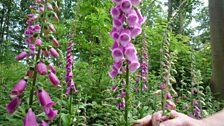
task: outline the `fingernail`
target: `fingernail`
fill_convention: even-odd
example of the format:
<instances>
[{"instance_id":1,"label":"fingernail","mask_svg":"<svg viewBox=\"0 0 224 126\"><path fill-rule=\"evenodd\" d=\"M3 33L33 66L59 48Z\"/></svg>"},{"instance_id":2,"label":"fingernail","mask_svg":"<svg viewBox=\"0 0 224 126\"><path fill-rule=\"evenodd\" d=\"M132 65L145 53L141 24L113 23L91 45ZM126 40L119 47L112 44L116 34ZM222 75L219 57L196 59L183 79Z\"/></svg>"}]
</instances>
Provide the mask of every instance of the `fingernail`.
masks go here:
<instances>
[{"instance_id":1,"label":"fingernail","mask_svg":"<svg viewBox=\"0 0 224 126\"><path fill-rule=\"evenodd\" d=\"M164 126L166 125L160 124L160 126Z\"/></svg>"}]
</instances>

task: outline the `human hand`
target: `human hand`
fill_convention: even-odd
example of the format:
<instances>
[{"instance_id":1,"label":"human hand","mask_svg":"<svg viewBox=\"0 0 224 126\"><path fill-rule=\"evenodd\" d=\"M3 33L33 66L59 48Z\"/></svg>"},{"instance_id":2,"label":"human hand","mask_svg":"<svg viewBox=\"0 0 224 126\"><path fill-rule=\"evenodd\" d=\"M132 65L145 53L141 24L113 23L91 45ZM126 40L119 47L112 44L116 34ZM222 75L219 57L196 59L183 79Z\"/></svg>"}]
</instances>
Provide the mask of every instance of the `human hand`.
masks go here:
<instances>
[{"instance_id":1,"label":"human hand","mask_svg":"<svg viewBox=\"0 0 224 126\"><path fill-rule=\"evenodd\" d=\"M175 111L171 111L171 115L168 117L164 116L162 117L160 113L153 114L152 116L150 115L147 116L137 121L131 126L203 126L201 125L206 126L206 124L203 124L202 121L197 120L190 117L186 115Z\"/></svg>"}]
</instances>

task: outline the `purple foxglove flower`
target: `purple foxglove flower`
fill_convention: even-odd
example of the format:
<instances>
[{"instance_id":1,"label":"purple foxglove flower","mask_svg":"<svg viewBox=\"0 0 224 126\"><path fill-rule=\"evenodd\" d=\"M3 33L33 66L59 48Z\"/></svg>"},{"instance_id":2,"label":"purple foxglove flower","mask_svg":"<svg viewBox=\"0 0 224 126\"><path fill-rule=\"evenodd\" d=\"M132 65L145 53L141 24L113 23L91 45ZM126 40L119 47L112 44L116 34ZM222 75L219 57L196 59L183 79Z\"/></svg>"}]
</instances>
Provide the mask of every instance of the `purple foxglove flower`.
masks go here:
<instances>
[{"instance_id":1,"label":"purple foxglove flower","mask_svg":"<svg viewBox=\"0 0 224 126\"><path fill-rule=\"evenodd\" d=\"M44 110L49 120L52 122L56 116L58 112L58 110L54 110L51 108L44 108Z\"/></svg>"},{"instance_id":2,"label":"purple foxglove flower","mask_svg":"<svg viewBox=\"0 0 224 126\"><path fill-rule=\"evenodd\" d=\"M40 32L41 28L39 24L36 24L34 27L35 32Z\"/></svg>"},{"instance_id":3,"label":"purple foxglove flower","mask_svg":"<svg viewBox=\"0 0 224 126\"><path fill-rule=\"evenodd\" d=\"M118 62L124 59L123 53L121 49L120 48L116 48L112 50L112 57L113 57L115 62Z\"/></svg>"},{"instance_id":4,"label":"purple foxglove flower","mask_svg":"<svg viewBox=\"0 0 224 126\"><path fill-rule=\"evenodd\" d=\"M21 103L21 99L17 96L15 97L11 100L9 104L6 105L6 108L8 112L10 115L14 113Z\"/></svg>"},{"instance_id":5,"label":"purple foxglove flower","mask_svg":"<svg viewBox=\"0 0 224 126\"><path fill-rule=\"evenodd\" d=\"M53 45L57 47L59 46L59 44L58 40L54 37L53 36L52 41Z\"/></svg>"},{"instance_id":6,"label":"purple foxglove flower","mask_svg":"<svg viewBox=\"0 0 224 126\"><path fill-rule=\"evenodd\" d=\"M22 52L16 56L16 60L23 60L26 56L27 58L28 53L27 55L27 52L23 52L25 51Z\"/></svg>"},{"instance_id":7,"label":"purple foxglove flower","mask_svg":"<svg viewBox=\"0 0 224 126\"><path fill-rule=\"evenodd\" d=\"M56 74L56 70L54 66L52 65L54 64L49 64L49 67L52 73Z\"/></svg>"},{"instance_id":8,"label":"purple foxglove flower","mask_svg":"<svg viewBox=\"0 0 224 126\"><path fill-rule=\"evenodd\" d=\"M36 46L34 44L30 44L30 45L29 49L34 52L36 50Z\"/></svg>"},{"instance_id":9,"label":"purple foxglove flower","mask_svg":"<svg viewBox=\"0 0 224 126\"><path fill-rule=\"evenodd\" d=\"M121 97L125 97L126 96L126 92L122 89L123 90L120 90Z\"/></svg>"},{"instance_id":10,"label":"purple foxglove flower","mask_svg":"<svg viewBox=\"0 0 224 126\"><path fill-rule=\"evenodd\" d=\"M31 68L27 71L26 77L27 76L31 78L35 77L34 76L34 70L35 69Z\"/></svg>"},{"instance_id":11,"label":"purple foxglove flower","mask_svg":"<svg viewBox=\"0 0 224 126\"><path fill-rule=\"evenodd\" d=\"M40 3L42 1L40 0L36 0L36 3Z\"/></svg>"},{"instance_id":12,"label":"purple foxglove flower","mask_svg":"<svg viewBox=\"0 0 224 126\"><path fill-rule=\"evenodd\" d=\"M53 25L54 24L49 24L49 28L52 32L56 32L56 30Z\"/></svg>"},{"instance_id":13,"label":"purple foxglove flower","mask_svg":"<svg viewBox=\"0 0 224 126\"><path fill-rule=\"evenodd\" d=\"M172 97L170 93L168 93L170 92L166 93L166 99L170 99L168 100L172 99Z\"/></svg>"},{"instance_id":14,"label":"purple foxglove flower","mask_svg":"<svg viewBox=\"0 0 224 126\"><path fill-rule=\"evenodd\" d=\"M48 123L43 120L41 120L40 126L49 126Z\"/></svg>"},{"instance_id":15,"label":"purple foxglove flower","mask_svg":"<svg viewBox=\"0 0 224 126\"><path fill-rule=\"evenodd\" d=\"M47 50L43 50L43 55L47 57L51 56L50 55L49 51Z\"/></svg>"},{"instance_id":16,"label":"purple foxglove flower","mask_svg":"<svg viewBox=\"0 0 224 126\"><path fill-rule=\"evenodd\" d=\"M148 88L144 83L142 86L143 90L148 90Z\"/></svg>"},{"instance_id":17,"label":"purple foxglove flower","mask_svg":"<svg viewBox=\"0 0 224 126\"><path fill-rule=\"evenodd\" d=\"M52 10L53 11L54 10L51 4L48 4L47 6L48 10Z\"/></svg>"},{"instance_id":18,"label":"purple foxglove flower","mask_svg":"<svg viewBox=\"0 0 224 126\"><path fill-rule=\"evenodd\" d=\"M133 61L138 61L137 54L136 56L137 52L136 49L132 46L130 46L126 48L125 51L125 55L126 59L130 61L130 62Z\"/></svg>"},{"instance_id":19,"label":"purple foxglove flower","mask_svg":"<svg viewBox=\"0 0 224 126\"><path fill-rule=\"evenodd\" d=\"M189 109L189 107L187 103L185 106L185 110L188 111Z\"/></svg>"},{"instance_id":20,"label":"purple foxglove flower","mask_svg":"<svg viewBox=\"0 0 224 126\"><path fill-rule=\"evenodd\" d=\"M47 73L47 67L43 62L39 62L37 65L37 72L41 75L46 75Z\"/></svg>"},{"instance_id":21,"label":"purple foxglove flower","mask_svg":"<svg viewBox=\"0 0 224 126\"><path fill-rule=\"evenodd\" d=\"M68 96L70 93L71 89L72 88L68 87L66 93L64 93Z\"/></svg>"},{"instance_id":22,"label":"purple foxglove flower","mask_svg":"<svg viewBox=\"0 0 224 126\"><path fill-rule=\"evenodd\" d=\"M49 75L49 78L51 82L54 86L58 86L60 83L60 81L57 77L52 71Z\"/></svg>"},{"instance_id":23,"label":"purple foxglove flower","mask_svg":"<svg viewBox=\"0 0 224 126\"><path fill-rule=\"evenodd\" d=\"M111 33L112 39L116 41L117 40L119 39L119 32L115 31Z\"/></svg>"},{"instance_id":24,"label":"purple foxglove flower","mask_svg":"<svg viewBox=\"0 0 224 126\"><path fill-rule=\"evenodd\" d=\"M120 8L118 7L112 7L110 13L113 18L118 18L121 14Z\"/></svg>"},{"instance_id":25,"label":"purple foxglove flower","mask_svg":"<svg viewBox=\"0 0 224 126\"><path fill-rule=\"evenodd\" d=\"M132 4L130 0L123 0L121 3L120 7L123 12L127 14L131 12L130 11L132 10Z\"/></svg>"},{"instance_id":26,"label":"purple foxglove flower","mask_svg":"<svg viewBox=\"0 0 224 126\"><path fill-rule=\"evenodd\" d=\"M53 48L50 48L50 52L53 57L58 58L59 57L59 53Z\"/></svg>"},{"instance_id":27,"label":"purple foxglove flower","mask_svg":"<svg viewBox=\"0 0 224 126\"><path fill-rule=\"evenodd\" d=\"M115 41L111 49L109 50L113 51L111 50L115 49L119 47L119 43Z\"/></svg>"},{"instance_id":28,"label":"purple foxglove flower","mask_svg":"<svg viewBox=\"0 0 224 126\"><path fill-rule=\"evenodd\" d=\"M172 101L168 101L165 106L167 107L165 108L172 110L176 110L176 106L174 102Z\"/></svg>"},{"instance_id":29,"label":"purple foxglove flower","mask_svg":"<svg viewBox=\"0 0 224 126\"><path fill-rule=\"evenodd\" d=\"M121 107L121 108L125 109L126 105L126 102L124 98L122 98Z\"/></svg>"},{"instance_id":30,"label":"purple foxglove flower","mask_svg":"<svg viewBox=\"0 0 224 126\"><path fill-rule=\"evenodd\" d=\"M198 106L198 102L194 99L193 101L193 105L196 106Z\"/></svg>"},{"instance_id":31,"label":"purple foxglove flower","mask_svg":"<svg viewBox=\"0 0 224 126\"><path fill-rule=\"evenodd\" d=\"M122 29L123 27L124 19L124 15L121 15L119 18L113 19L113 26L118 29Z\"/></svg>"},{"instance_id":32,"label":"purple foxglove flower","mask_svg":"<svg viewBox=\"0 0 224 126\"><path fill-rule=\"evenodd\" d=\"M114 87L113 85L111 90L114 92L116 91L117 87L117 85L114 85Z\"/></svg>"},{"instance_id":33,"label":"purple foxglove flower","mask_svg":"<svg viewBox=\"0 0 224 126\"><path fill-rule=\"evenodd\" d=\"M142 0L131 0L132 4L136 7L139 6L139 5L141 1Z\"/></svg>"},{"instance_id":34,"label":"purple foxglove flower","mask_svg":"<svg viewBox=\"0 0 224 126\"><path fill-rule=\"evenodd\" d=\"M138 15L137 16L136 11L132 10L131 13L129 13L126 20L127 20L127 25L128 23L129 27L133 27L138 24L139 20Z\"/></svg>"},{"instance_id":35,"label":"purple foxglove flower","mask_svg":"<svg viewBox=\"0 0 224 126\"><path fill-rule=\"evenodd\" d=\"M50 108L55 104L51 99L48 93L43 89L41 90L39 90L38 93L38 97L39 101L42 106L42 107L46 107Z\"/></svg>"},{"instance_id":36,"label":"purple foxglove flower","mask_svg":"<svg viewBox=\"0 0 224 126\"><path fill-rule=\"evenodd\" d=\"M135 38L142 33L142 28L137 26L134 26L131 30L131 37L134 39Z\"/></svg>"},{"instance_id":37,"label":"purple foxglove flower","mask_svg":"<svg viewBox=\"0 0 224 126\"><path fill-rule=\"evenodd\" d=\"M39 11L42 12L44 12L44 7L41 7Z\"/></svg>"},{"instance_id":38,"label":"purple foxglove flower","mask_svg":"<svg viewBox=\"0 0 224 126\"><path fill-rule=\"evenodd\" d=\"M24 90L27 84L26 80L25 79L21 79L14 87L11 92L12 95L17 95L21 94Z\"/></svg>"},{"instance_id":39,"label":"purple foxglove flower","mask_svg":"<svg viewBox=\"0 0 224 126\"><path fill-rule=\"evenodd\" d=\"M146 21L146 17L143 17L140 10L138 8L136 9L136 13L138 16L139 20L138 24L141 25Z\"/></svg>"},{"instance_id":40,"label":"purple foxglove flower","mask_svg":"<svg viewBox=\"0 0 224 126\"><path fill-rule=\"evenodd\" d=\"M43 43L42 42L41 38L37 38L35 41L35 45L39 46Z\"/></svg>"},{"instance_id":41,"label":"purple foxglove flower","mask_svg":"<svg viewBox=\"0 0 224 126\"><path fill-rule=\"evenodd\" d=\"M27 113L24 120L24 126L38 126L38 123L37 122L35 113L33 112L31 108L30 108Z\"/></svg>"},{"instance_id":42,"label":"purple foxglove flower","mask_svg":"<svg viewBox=\"0 0 224 126\"><path fill-rule=\"evenodd\" d=\"M130 73L134 73L140 66L140 63L138 61L134 61L130 63L129 66Z\"/></svg>"},{"instance_id":43,"label":"purple foxglove flower","mask_svg":"<svg viewBox=\"0 0 224 126\"><path fill-rule=\"evenodd\" d=\"M131 39L130 35L131 33L129 29L127 29L123 30L120 34L119 39L120 44L124 47L125 47L129 44Z\"/></svg>"},{"instance_id":44,"label":"purple foxglove flower","mask_svg":"<svg viewBox=\"0 0 224 126\"><path fill-rule=\"evenodd\" d=\"M111 1L118 4L122 2L124 0L113 0Z\"/></svg>"},{"instance_id":45,"label":"purple foxglove flower","mask_svg":"<svg viewBox=\"0 0 224 126\"><path fill-rule=\"evenodd\" d=\"M114 79L118 74L119 73L117 69L111 69L110 73L109 71L108 73L111 78Z\"/></svg>"},{"instance_id":46,"label":"purple foxglove flower","mask_svg":"<svg viewBox=\"0 0 224 126\"><path fill-rule=\"evenodd\" d=\"M161 83L160 88L161 90L165 90L166 89L166 85L163 83Z\"/></svg>"}]
</instances>

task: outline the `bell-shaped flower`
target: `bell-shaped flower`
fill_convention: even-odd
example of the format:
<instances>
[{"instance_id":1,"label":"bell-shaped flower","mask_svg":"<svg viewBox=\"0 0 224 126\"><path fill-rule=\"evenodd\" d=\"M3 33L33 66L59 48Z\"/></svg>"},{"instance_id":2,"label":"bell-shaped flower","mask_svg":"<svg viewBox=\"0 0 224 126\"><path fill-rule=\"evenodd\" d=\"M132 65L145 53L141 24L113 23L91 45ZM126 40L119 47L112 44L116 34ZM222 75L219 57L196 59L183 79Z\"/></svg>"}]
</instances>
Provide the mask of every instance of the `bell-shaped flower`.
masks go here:
<instances>
[{"instance_id":1,"label":"bell-shaped flower","mask_svg":"<svg viewBox=\"0 0 224 126\"><path fill-rule=\"evenodd\" d=\"M54 26L54 25L49 23L49 28L52 32L56 32L56 30Z\"/></svg>"},{"instance_id":2,"label":"bell-shaped flower","mask_svg":"<svg viewBox=\"0 0 224 126\"><path fill-rule=\"evenodd\" d=\"M113 18L117 18L121 15L121 11L119 7L120 6L115 6L117 7L112 7L110 13Z\"/></svg>"},{"instance_id":3,"label":"bell-shaped flower","mask_svg":"<svg viewBox=\"0 0 224 126\"><path fill-rule=\"evenodd\" d=\"M21 79L14 87L11 92L12 95L17 95L21 94L24 90L27 84L26 80L25 79Z\"/></svg>"},{"instance_id":4,"label":"bell-shaped flower","mask_svg":"<svg viewBox=\"0 0 224 126\"><path fill-rule=\"evenodd\" d=\"M54 66L52 65L54 64L49 64L49 67L52 73L56 74L56 70Z\"/></svg>"},{"instance_id":5,"label":"bell-shaped flower","mask_svg":"<svg viewBox=\"0 0 224 126\"><path fill-rule=\"evenodd\" d=\"M49 50L51 54L53 57L58 58L59 57L59 53L53 48L49 48L51 49Z\"/></svg>"},{"instance_id":6,"label":"bell-shaped flower","mask_svg":"<svg viewBox=\"0 0 224 126\"><path fill-rule=\"evenodd\" d=\"M146 84L143 84L142 86L143 90L148 90L148 86L147 88Z\"/></svg>"},{"instance_id":7,"label":"bell-shaped flower","mask_svg":"<svg viewBox=\"0 0 224 126\"><path fill-rule=\"evenodd\" d=\"M138 15L139 20L138 24L141 25L146 21L146 17L143 17L141 13L140 9L137 8L136 11L137 16Z\"/></svg>"},{"instance_id":8,"label":"bell-shaped flower","mask_svg":"<svg viewBox=\"0 0 224 126\"><path fill-rule=\"evenodd\" d=\"M51 82L54 86L58 86L60 83L60 81L57 77L53 72L50 72L49 77L49 78Z\"/></svg>"},{"instance_id":9,"label":"bell-shaped flower","mask_svg":"<svg viewBox=\"0 0 224 126\"><path fill-rule=\"evenodd\" d=\"M48 123L43 120L41 120L40 126L49 126Z\"/></svg>"},{"instance_id":10,"label":"bell-shaped flower","mask_svg":"<svg viewBox=\"0 0 224 126\"><path fill-rule=\"evenodd\" d=\"M119 47L119 43L116 41L114 41L112 48L109 50L113 51L112 50Z\"/></svg>"},{"instance_id":11,"label":"bell-shaped flower","mask_svg":"<svg viewBox=\"0 0 224 126\"><path fill-rule=\"evenodd\" d=\"M131 42L128 46L129 47L126 47L125 51L125 55L126 59L130 61L131 62L139 59L137 57L137 52L135 48Z\"/></svg>"},{"instance_id":12,"label":"bell-shaped flower","mask_svg":"<svg viewBox=\"0 0 224 126\"><path fill-rule=\"evenodd\" d=\"M43 50L41 51L43 51L43 55L46 57L49 57L50 55L49 51L45 49Z\"/></svg>"},{"instance_id":13,"label":"bell-shaped flower","mask_svg":"<svg viewBox=\"0 0 224 126\"><path fill-rule=\"evenodd\" d=\"M130 35L131 33L129 29L125 29L121 31L123 32L120 33L119 40L120 44L124 47L125 47L129 44L131 39Z\"/></svg>"},{"instance_id":14,"label":"bell-shaped flower","mask_svg":"<svg viewBox=\"0 0 224 126\"><path fill-rule=\"evenodd\" d=\"M139 6L139 5L141 1L142 0L131 0L131 2L135 7Z\"/></svg>"},{"instance_id":15,"label":"bell-shaped flower","mask_svg":"<svg viewBox=\"0 0 224 126\"><path fill-rule=\"evenodd\" d=\"M111 71L109 72L108 73L110 77L114 80L114 79L119 73L119 72L116 68L112 67L111 66Z\"/></svg>"},{"instance_id":16,"label":"bell-shaped flower","mask_svg":"<svg viewBox=\"0 0 224 126\"><path fill-rule=\"evenodd\" d=\"M129 13L126 20L127 20L127 23L129 27L133 27L138 24L139 20L139 18L137 14L136 15L136 11L132 10L131 13Z\"/></svg>"},{"instance_id":17,"label":"bell-shaped flower","mask_svg":"<svg viewBox=\"0 0 224 126\"><path fill-rule=\"evenodd\" d=\"M42 27L38 24L37 23L34 27L34 31L36 32L40 32L41 28Z\"/></svg>"},{"instance_id":18,"label":"bell-shaped flower","mask_svg":"<svg viewBox=\"0 0 224 126\"><path fill-rule=\"evenodd\" d=\"M41 75L46 75L47 73L47 67L43 62L39 62L37 65L37 72Z\"/></svg>"},{"instance_id":19,"label":"bell-shaped flower","mask_svg":"<svg viewBox=\"0 0 224 126\"><path fill-rule=\"evenodd\" d=\"M112 2L117 3L118 6L123 0L112 0Z\"/></svg>"},{"instance_id":20,"label":"bell-shaped flower","mask_svg":"<svg viewBox=\"0 0 224 126\"><path fill-rule=\"evenodd\" d=\"M172 95L168 92L166 94L166 99L170 99L168 100L172 99Z\"/></svg>"},{"instance_id":21,"label":"bell-shaped flower","mask_svg":"<svg viewBox=\"0 0 224 126\"><path fill-rule=\"evenodd\" d=\"M134 39L135 38L142 33L142 28L137 26L133 26L135 27L131 28L131 37Z\"/></svg>"},{"instance_id":22,"label":"bell-shaped flower","mask_svg":"<svg viewBox=\"0 0 224 126\"><path fill-rule=\"evenodd\" d=\"M52 10L54 10L51 4L48 3L47 6L48 10L54 11Z\"/></svg>"},{"instance_id":23,"label":"bell-shaped flower","mask_svg":"<svg viewBox=\"0 0 224 126\"><path fill-rule=\"evenodd\" d=\"M54 110L51 108L46 107L45 109L44 107L44 110L48 118L51 122L53 121L58 112L58 110Z\"/></svg>"},{"instance_id":24,"label":"bell-shaped flower","mask_svg":"<svg viewBox=\"0 0 224 126\"><path fill-rule=\"evenodd\" d=\"M35 113L33 112L31 108L30 108L27 113L24 120L24 126L38 126L38 125Z\"/></svg>"},{"instance_id":25,"label":"bell-shaped flower","mask_svg":"<svg viewBox=\"0 0 224 126\"><path fill-rule=\"evenodd\" d=\"M26 56L27 58L28 53L27 55L27 52L24 51L22 52L16 56L16 60L23 60Z\"/></svg>"},{"instance_id":26,"label":"bell-shaped flower","mask_svg":"<svg viewBox=\"0 0 224 126\"><path fill-rule=\"evenodd\" d=\"M52 41L53 45L57 47L59 46L59 44L58 40L54 37L53 36Z\"/></svg>"},{"instance_id":27,"label":"bell-shaped flower","mask_svg":"<svg viewBox=\"0 0 224 126\"><path fill-rule=\"evenodd\" d=\"M128 67L130 72L130 73L134 73L140 66L140 63L137 61L132 61L129 65Z\"/></svg>"},{"instance_id":28,"label":"bell-shaped flower","mask_svg":"<svg viewBox=\"0 0 224 126\"><path fill-rule=\"evenodd\" d=\"M21 99L17 96L15 97L11 100L9 104L6 105L6 108L8 112L10 115L14 113L21 103Z\"/></svg>"},{"instance_id":29,"label":"bell-shaped flower","mask_svg":"<svg viewBox=\"0 0 224 126\"><path fill-rule=\"evenodd\" d=\"M48 93L43 89L41 90L39 90L37 96L38 94L38 97L39 101L42 106L43 107L47 107L51 108L54 104L54 103L51 99Z\"/></svg>"},{"instance_id":30,"label":"bell-shaped flower","mask_svg":"<svg viewBox=\"0 0 224 126\"><path fill-rule=\"evenodd\" d=\"M26 76L30 77L31 78L35 77L34 76L34 68L31 67L27 72Z\"/></svg>"},{"instance_id":31,"label":"bell-shaped flower","mask_svg":"<svg viewBox=\"0 0 224 126\"><path fill-rule=\"evenodd\" d=\"M117 28L118 30L123 28L124 20L125 19L124 15L120 15L120 17L115 19L113 19L113 27Z\"/></svg>"},{"instance_id":32,"label":"bell-shaped flower","mask_svg":"<svg viewBox=\"0 0 224 126\"><path fill-rule=\"evenodd\" d=\"M37 38L35 41L35 45L39 46L43 43L42 42L41 38Z\"/></svg>"},{"instance_id":33,"label":"bell-shaped flower","mask_svg":"<svg viewBox=\"0 0 224 126\"><path fill-rule=\"evenodd\" d=\"M130 0L123 0L120 5L121 10L125 13L127 14L131 12L132 8L132 4Z\"/></svg>"},{"instance_id":34,"label":"bell-shaped flower","mask_svg":"<svg viewBox=\"0 0 224 126\"><path fill-rule=\"evenodd\" d=\"M123 52L121 48L116 48L112 50L112 57L113 57L115 62L118 62L124 59L124 57Z\"/></svg>"}]
</instances>

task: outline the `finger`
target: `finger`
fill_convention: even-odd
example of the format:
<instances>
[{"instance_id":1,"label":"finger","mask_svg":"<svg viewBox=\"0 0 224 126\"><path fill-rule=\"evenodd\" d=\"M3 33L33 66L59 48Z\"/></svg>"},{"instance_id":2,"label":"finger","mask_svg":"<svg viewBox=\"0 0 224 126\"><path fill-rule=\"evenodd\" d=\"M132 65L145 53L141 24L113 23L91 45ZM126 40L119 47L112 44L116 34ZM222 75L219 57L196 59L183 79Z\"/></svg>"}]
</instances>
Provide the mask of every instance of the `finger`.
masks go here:
<instances>
[{"instance_id":1,"label":"finger","mask_svg":"<svg viewBox=\"0 0 224 126\"><path fill-rule=\"evenodd\" d=\"M166 121L161 123L160 126L184 126L181 124L183 124L182 120L177 118L175 119L168 120Z\"/></svg>"},{"instance_id":2,"label":"finger","mask_svg":"<svg viewBox=\"0 0 224 126\"><path fill-rule=\"evenodd\" d=\"M161 117L162 117L161 113L155 113L157 114L153 114L152 118L152 122L153 126L159 126L160 125Z\"/></svg>"},{"instance_id":3,"label":"finger","mask_svg":"<svg viewBox=\"0 0 224 126\"><path fill-rule=\"evenodd\" d=\"M141 119L136 121L132 126L152 126L152 122L151 119L152 119L151 115L149 115Z\"/></svg>"}]
</instances>

